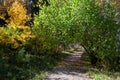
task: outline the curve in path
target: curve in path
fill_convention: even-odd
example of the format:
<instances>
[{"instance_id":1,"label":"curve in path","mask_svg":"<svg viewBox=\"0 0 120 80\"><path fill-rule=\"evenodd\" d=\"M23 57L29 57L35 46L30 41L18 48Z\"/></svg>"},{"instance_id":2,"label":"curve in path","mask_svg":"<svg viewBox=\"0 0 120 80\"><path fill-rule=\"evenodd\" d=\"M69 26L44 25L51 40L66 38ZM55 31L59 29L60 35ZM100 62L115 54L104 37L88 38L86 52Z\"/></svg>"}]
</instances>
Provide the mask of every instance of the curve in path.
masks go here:
<instances>
[{"instance_id":1,"label":"curve in path","mask_svg":"<svg viewBox=\"0 0 120 80\"><path fill-rule=\"evenodd\" d=\"M68 55L63 61L58 64L59 65L55 67L52 71L48 72L48 75L45 80L92 80L92 78L90 78L88 74L86 72L88 68L89 62L85 61L86 60L81 59L81 54L82 56L83 52L75 52L75 53Z\"/></svg>"}]
</instances>

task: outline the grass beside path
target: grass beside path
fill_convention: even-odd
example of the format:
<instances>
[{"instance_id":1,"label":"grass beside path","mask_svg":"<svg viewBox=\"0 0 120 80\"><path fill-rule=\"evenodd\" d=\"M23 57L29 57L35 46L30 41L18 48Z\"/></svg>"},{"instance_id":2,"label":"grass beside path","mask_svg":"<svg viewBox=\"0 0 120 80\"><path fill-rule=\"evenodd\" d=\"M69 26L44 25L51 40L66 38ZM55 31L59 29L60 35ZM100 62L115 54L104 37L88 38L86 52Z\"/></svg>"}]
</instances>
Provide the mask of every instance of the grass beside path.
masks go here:
<instances>
[{"instance_id":1,"label":"grass beside path","mask_svg":"<svg viewBox=\"0 0 120 80\"><path fill-rule=\"evenodd\" d=\"M120 72L110 71L108 71L101 69L102 70L94 68L90 68L88 73L89 73L91 77L95 80L120 80Z\"/></svg>"},{"instance_id":2,"label":"grass beside path","mask_svg":"<svg viewBox=\"0 0 120 80\"><path fill-rule=\"evenodd\" d=\"M4 62L1 58L0 61L0 80L44 80L45 76L47 75L47 71L51 70L55 66L61 61L64 56L66 56L66 54L64 54L60 53L62 54L50 55L42 55L38 56L31 54L28 55L27 53L25 58L24 56L22 59L22 60L17 61L14 55L10 57L12 58L10 60L9 62L4 60ZM18 57L17 59L19 59Z\"/></svg>"}]
</instances>

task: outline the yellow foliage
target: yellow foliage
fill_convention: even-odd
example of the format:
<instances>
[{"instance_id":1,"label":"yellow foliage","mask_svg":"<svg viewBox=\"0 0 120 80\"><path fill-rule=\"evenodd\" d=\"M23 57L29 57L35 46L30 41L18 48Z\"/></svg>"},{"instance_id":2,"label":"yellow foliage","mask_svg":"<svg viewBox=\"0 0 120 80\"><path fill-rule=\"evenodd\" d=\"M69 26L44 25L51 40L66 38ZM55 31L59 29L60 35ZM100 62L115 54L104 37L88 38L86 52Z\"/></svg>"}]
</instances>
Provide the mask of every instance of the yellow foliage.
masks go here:
<instances>
[{"instance_id":1,"label":"yellow foliage","mask_svg":"<svg viewBox=\"0 0 120 80\"><path fill-rule=\"evenodd\" d=\"M7 21L8 25L16 27L14 26L17 26L24 25L28 19L27 14L26 16L27 12L26 9L23 5L23 4L18 1L15 1L12 5L12 6L7 9L8 14L10 17Z\"/></svg>"},{"instance_id":2,"label":"yellow foliage","mask_svg":"<svg viewBox=\"0 0 120 80\"><path fill-rule=\"evenodd\" d=\"M2 13L0 16L0 20L1 19L5 20L6 13Z\"/></svg>"},{"instance_id":3,"label":"yellow foliage","mask_svg":"<svg viewBox=\"0 0 120 80\"><path fill-rule=\"evenodd\" d=\"M28 20L28 16L26 15L27 13L27 11L23 4L18 1L20 0L16 0L12 5L12 6L8 8L7 13L8 11L8 16L10 16L10 18L6 20L8 27L0 27L0 44L11 45L12 48L17 48L27 43L27 41L31 39L32 37L32 35L30 27L25 25L25 24Z\"/></svg>"}]
</instances>

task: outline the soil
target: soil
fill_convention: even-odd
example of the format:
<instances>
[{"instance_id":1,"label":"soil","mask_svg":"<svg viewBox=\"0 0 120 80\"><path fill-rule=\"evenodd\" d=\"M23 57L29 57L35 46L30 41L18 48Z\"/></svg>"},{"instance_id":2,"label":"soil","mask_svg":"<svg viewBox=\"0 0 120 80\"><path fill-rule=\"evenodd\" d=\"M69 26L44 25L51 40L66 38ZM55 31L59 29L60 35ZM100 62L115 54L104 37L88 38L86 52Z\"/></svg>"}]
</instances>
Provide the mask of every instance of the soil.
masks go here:
<instances>
[{"instance_id":1,"label":"soil","mask_svg":"<svg viewBox=\"0 0 120 80\"><path fill-rule=\"evenodd\" d=\"M45 80L93 80L89 75L87 72L88 70L88 66L91 64L89 62L83 59L82 59L81 55L82 57L83 52L75 52L72 54L70 54L66 57L64 57L66 58L55 67L54 68L53 70L48 72L48 75Z\"/></svg>"}]
</instances>

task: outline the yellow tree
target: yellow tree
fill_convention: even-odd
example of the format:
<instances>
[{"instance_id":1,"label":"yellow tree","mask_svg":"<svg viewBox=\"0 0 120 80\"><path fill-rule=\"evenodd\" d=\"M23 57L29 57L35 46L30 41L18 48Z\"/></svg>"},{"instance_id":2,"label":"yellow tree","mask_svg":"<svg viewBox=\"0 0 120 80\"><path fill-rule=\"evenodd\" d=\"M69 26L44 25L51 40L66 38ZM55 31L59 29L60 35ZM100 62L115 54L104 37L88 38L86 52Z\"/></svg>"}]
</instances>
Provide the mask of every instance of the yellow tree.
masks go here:
<instances>
[{"instance_id":1,"label":"yellow tree","mask_svg":"<svg viewBox=\"0 0 120 80\"><path fill-rule=\"evenodd\" d=\"M11 5L13 6L10 6L7 10L9 18L6 20L7 24L8 27L4 28L5 27L0 28L0 39L1 37L0 42L2 44L8 44L12 45L13 48L19 48L17 47L24 45L22 44L26 44L28 40L32 37L30 29L30 27L25 25L25 24L28 20L26 7L25 9L24 5L19 1L17 0Z\"/></svg>"}]
</instances>

